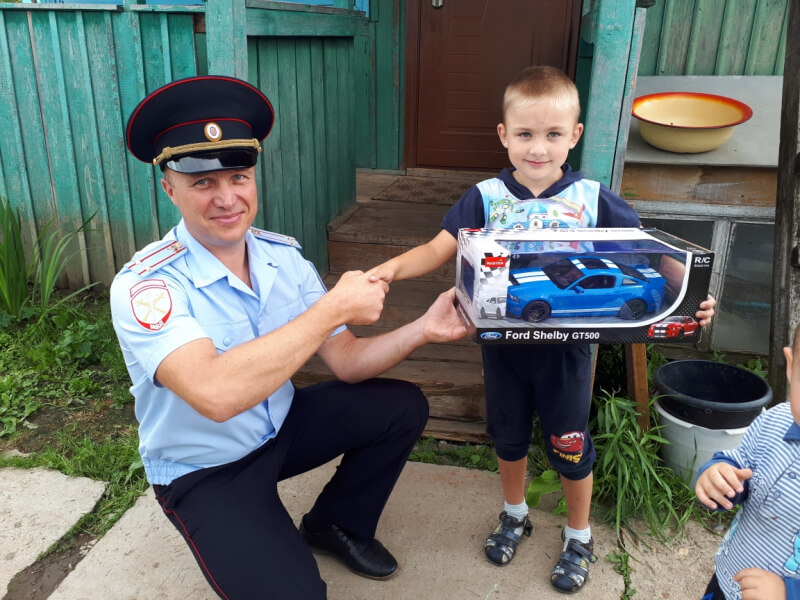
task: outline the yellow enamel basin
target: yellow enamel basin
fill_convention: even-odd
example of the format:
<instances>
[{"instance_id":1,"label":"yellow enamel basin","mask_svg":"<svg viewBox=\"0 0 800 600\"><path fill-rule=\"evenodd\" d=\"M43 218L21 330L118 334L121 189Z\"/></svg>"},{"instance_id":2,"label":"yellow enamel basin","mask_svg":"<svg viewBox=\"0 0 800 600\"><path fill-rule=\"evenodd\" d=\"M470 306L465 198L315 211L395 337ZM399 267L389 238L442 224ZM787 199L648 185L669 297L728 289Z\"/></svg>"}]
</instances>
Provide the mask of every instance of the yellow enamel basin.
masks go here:
<instances>
[{"instance_id":1,"label":"yellow enamel basin","mask_svg":"<svg viewBox=\"0 0 800 600\"><path fill-rule=\"evenodd\" d=\"M709 151L719 147L729 139L735 126L744 122L752 117L753 111L748 105L729 97L703 93L687 92L663 92L642 96L634 100L632 114L638 121L640 133L645 141L658 149L679 153L696 153Z\"/></svg>"}]
</instances>

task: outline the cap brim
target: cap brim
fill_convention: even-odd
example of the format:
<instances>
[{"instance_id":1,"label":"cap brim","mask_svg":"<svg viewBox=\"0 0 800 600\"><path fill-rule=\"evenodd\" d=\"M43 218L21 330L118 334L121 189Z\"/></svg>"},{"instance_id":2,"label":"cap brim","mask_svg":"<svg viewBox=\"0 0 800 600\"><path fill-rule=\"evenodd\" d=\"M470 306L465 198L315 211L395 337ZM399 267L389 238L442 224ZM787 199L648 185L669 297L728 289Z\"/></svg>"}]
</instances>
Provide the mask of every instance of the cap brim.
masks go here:
<instances>
[{"instance_id":1,"label":"cap brim","mask_svg":"<svg viewBox=\"0 0 800 600\"><path fill-rule=\"evenodd\" d=\"M196 154L173 159L161 164L162 168L167 167L174 171L188 174L223 170L249 168L257 164L258 152L246 150L225 150L227 151L214 152L201 155Z\"/></svg>"}]
</instances>

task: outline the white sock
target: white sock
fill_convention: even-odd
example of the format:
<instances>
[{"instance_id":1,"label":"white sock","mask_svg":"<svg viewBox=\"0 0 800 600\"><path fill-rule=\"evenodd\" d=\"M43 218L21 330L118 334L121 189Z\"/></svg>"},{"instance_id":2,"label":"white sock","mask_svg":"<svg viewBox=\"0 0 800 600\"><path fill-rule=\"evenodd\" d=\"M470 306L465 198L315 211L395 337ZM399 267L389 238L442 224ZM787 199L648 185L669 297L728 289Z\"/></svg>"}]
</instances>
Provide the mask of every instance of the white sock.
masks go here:
<instances>
[{"instance_id":1,"label":"white sock","mask_svg":"<svg viewBox=\"0 0 800 600\"><path fill-rule=\"evenodd\" d=\"M583 543L588 543L591 539L591 527L581 530L577 530L565 525L564 532L564 542L562 551L566 551L568 542L571 539L575 539Z\"/></svg>"},{"instance_id":2,"label":"white sock","mask_svg":"<svg viewBox=\"0 0 800 600\"><path fill-rule=\"evenodd\" d=\"M514 505L509 504L506 500L504 503L506 513L511 516L518 520L521 520L528 516L528 510L529 508L525 500L523 499L522 503Z\"/></svg>"}]
</instances>

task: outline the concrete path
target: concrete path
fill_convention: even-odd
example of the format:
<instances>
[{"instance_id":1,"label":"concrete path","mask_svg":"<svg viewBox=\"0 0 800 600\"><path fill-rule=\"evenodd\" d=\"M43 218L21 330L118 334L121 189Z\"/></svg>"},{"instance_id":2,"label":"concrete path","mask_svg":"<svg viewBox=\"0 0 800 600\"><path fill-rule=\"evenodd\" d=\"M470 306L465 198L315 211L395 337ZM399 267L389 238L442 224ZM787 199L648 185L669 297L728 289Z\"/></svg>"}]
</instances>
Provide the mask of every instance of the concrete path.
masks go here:
<instances>
[{"instance_id":1,"label":"concrete path","mask_svg":"<svg viewBox=\"0 0 800 600\"><path fill-rule=\"evenodd\" d=\"M402 570L390 581L378 582L358 577L328 557L317 556L323 578L327 581L329 600L399 600L425 598L452 600L562 600L566 597L551 589L547 577L560 551L559 533L565 521L548 510L531 510L535 534L522 542L514 563L502 568L491 565L483 557L482 544L501 510L500 485L497 475L469 469L408 463L379 523L378 536L396 555ZM147 492L88 553L51 596L51 600L157 600L216 600L185 544ZM35 536L41 540L33 556L64 533L92 505L102 490L102 484L81 479L70 479L54 471L4 469L0 471L0 558L5 556L0 574L0 590L4 590L13 570L23 568L31 559L12 562L7 556L21 554ZM690 527L684 539L669 546L640 544L632 558L632 585L637 591L636 597L682 600L700 598L712 571L712 557L720 539L698 527ZM589 585L578 597L595 600L618 600L625 585L606 555L616 551L612 529L592 524L599 561L592 569ZM281 484L280 494L296 522L305 513L336 467L331 463ZM44 517L57 512L64 521L57 526ZM30 482L46 480L38 489Z\"/></svg>"},{"instance_id":2,"label":"concrete path","mask_svg":"<svg viewBox=\"0 0 800 600\"><path fill-rule=\"evenodd\" d=\"M105 489L104 483L84 478L71 478L57 471L38 468L28 469L5 468L0 470L0 590L4 594L13 576L36 561L37 557L64 535L86 513L91 511Z\"/></svg>"}]
</instances>

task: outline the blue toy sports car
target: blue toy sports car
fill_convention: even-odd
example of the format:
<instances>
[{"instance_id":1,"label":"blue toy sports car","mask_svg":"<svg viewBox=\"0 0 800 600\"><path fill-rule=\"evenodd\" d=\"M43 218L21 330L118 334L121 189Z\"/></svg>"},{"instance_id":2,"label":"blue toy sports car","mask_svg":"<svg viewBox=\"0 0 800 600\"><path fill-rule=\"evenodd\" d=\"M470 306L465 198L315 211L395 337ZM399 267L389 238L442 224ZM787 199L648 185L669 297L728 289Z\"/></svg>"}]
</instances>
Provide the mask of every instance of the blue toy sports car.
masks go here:
<instances>
[{"instance_id":1,"label":"blue toy sports car","mask_svg":"<svg viewBox=\"0 0 800 600\"><path fill-rule=\"evenodd\" d=\"M561 259L542 267L518 269L511 269L507 298L506 313L508 317L520 318L530 322L539 322L551 317L584 317L617 316L623 319L635 320L661 307L665 291L665 280L654 268L621 264L607 258L580 255Z\"/></svg>"}]
</instances>

